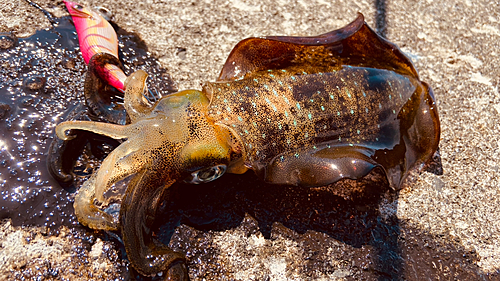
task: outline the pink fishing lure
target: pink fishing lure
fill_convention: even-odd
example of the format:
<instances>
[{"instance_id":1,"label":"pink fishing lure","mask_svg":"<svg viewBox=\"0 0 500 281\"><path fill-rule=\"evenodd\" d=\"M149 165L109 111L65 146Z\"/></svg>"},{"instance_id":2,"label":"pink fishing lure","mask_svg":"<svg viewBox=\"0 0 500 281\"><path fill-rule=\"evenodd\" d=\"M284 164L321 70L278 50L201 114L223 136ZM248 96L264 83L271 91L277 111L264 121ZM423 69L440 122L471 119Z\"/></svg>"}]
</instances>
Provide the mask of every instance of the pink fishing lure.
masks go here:
<instances>
[{"instance_id":1,"label":"pink fishing lure","mask_svg":"<svg viewBox=\"0 0 500 281\"><path fill-rule=\"evenodd\" d=\"M118 58L118 42L116 33L110 23L108 22L96 12L86 8L76 2L64 1L65 4L73 20L78 35L80 47L85 63L88 64L93 55L100 53L108 53ZM120 68L116 65L110 64L106 64L103 71L108 74L103 77L110 85L123 92L126 76Z\"/></svg>"}]
</instances>

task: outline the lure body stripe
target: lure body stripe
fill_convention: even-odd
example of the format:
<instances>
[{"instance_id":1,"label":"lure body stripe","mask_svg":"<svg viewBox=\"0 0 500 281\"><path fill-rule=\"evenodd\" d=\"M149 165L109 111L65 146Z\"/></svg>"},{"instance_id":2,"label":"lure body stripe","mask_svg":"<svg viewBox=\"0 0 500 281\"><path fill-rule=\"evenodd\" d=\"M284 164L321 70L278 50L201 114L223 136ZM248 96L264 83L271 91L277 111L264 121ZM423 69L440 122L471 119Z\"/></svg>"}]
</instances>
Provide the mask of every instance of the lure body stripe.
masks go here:
<instances>
[{"instance_id":1,"label":"lure body stripe","mask_svg":"<svg viewBox=\"0 0 500 281\"><path fill-rule=\"evenodd\" d=\"M78 35L80 48L83 57L86 64L88 64L93 55L100 53L108 53L118 58L118 42L116 33L111 25L96 12L86 8L76 2L64 1L69 12L72 17ZM124 83L126 76L120 68L116 65L106 64L103 71L107 74L103 78L112 86L123 92L124 90Z\"/></svg>"},{"instance_id":2,"label":"lure body stripe","mask_svg":"<svg viewBox=\"0 0 500 281\"><path fill-rule=\"evenodd\" d=\"M107 77L105 77L106 81L111 85L121 91L124 92L124 83L127 77L121 69L117 66L113 64L106 64L104 67L106 71L106 73L108 73Z\"/></svg>"}]
</instances>

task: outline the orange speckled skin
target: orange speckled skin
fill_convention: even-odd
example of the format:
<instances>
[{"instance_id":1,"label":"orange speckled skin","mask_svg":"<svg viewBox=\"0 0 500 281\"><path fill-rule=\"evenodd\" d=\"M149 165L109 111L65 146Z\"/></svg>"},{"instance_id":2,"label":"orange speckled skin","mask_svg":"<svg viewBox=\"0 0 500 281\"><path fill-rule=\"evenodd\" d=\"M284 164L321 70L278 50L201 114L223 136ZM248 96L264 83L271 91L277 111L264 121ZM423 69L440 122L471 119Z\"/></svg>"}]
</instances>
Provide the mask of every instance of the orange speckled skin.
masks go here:
<instances>
[{"instance_id":1,"label":"orange speckled skin","mask_svg":"<svg viewBox=\"0 0 500 281\"><path fill-rule=\"evenodd\" d=\"M401 75L393 71L362 67L342 66L320 67L304 65L280 70L261 71L239 81L208 83L205 89L211 97L209 118L217 124L223 124L230 129L242 145L245 166L255 171L270 183L310 186L320 186L332 183L342 178L360 179L376 166L383 166L387 173L399 175L388 179L392 187L398 189L407 170L426 161L438 142L429 145L420 143L421 139L403 139L408 130L406 122L419 129L421 125L431 125L426 138L433 139L436 132L432 124L421 124L412 116L425 110L431 114L432 100L427 88L414 77ZM419 149L405 166L400 166L400 160L405 157L394 150L397 145L405 145L407 149ZM421 102L425 105L415 110L408 108ZM392 163L377 163L381 156ZM380 151L387 151L390 155L380 156ZM340 147L342 155L338 155Z\"/></svg>"},{"instance_id":2,"label":"orange speckled skin","mask_svg":"<svg viewBox=\"0 0 500 281\"><path fill-rule=\"evenodd\" d=\"M138 71L127 78L124 107L132 123L123 126L106 123L78 121L64 122L56 127L59 138L67 139L66 131L73 129L88 130L118 139L127 139L106 158L100 168L80 189L75 199L75 211L81 223L95 229L120 229L130 263L142 274L151 276L161 271L167 276L182 280L188 278L182 255L155 241L151 234L150 225L163 191L177 181L199 183L216 179L226 170L233 173L242 173L251 168L266 182L308 186L329 185L343 178L360 179L377 167L384 170L391 188L400 189L409 171L421 169L437 150L440 132L439 118L432 91L426 83L420 81L412 64L395 45L381 38L368 27L361 14L356 20L344 28L315 37L278 37L252 38L241 41L232 51L216 83L206 83L202 91L189 90L166 96L154 104L149 104L142 95L145 90L146 72ZM119 217L111 213L116 202L121 203Z\"/></svg>"}]
</instances>

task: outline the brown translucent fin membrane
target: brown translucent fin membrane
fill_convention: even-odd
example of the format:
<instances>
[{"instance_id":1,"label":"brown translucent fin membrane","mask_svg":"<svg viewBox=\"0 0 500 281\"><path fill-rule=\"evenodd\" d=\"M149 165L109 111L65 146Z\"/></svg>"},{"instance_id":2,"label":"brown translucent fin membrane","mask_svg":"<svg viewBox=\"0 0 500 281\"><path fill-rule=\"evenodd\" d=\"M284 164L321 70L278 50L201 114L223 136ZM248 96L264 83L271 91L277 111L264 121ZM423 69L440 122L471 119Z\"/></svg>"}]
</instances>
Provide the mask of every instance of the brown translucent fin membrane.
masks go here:
<instances>
[{"instance_id":1,"label":"brown translucent fin membrane","mask_svg":"<svg viewBox=\"0 0 500 281\"><path fill-rule=\"evenodd\" d=\"M262 38L248 38L238 43L231 52L219 76L218 81L226 81L243 78L249 74L268 69L281 69L305 63L314 63L322 65L331 65L348 64L352 66L362 66L369 67L374 64L378 67L396 71L403 74L418 75L411 62L396 46L376 34L364 21L364 16L360 13L355 20L343 28L317 36L309 37L269 36Z\"/></svg>"}]
</instances>

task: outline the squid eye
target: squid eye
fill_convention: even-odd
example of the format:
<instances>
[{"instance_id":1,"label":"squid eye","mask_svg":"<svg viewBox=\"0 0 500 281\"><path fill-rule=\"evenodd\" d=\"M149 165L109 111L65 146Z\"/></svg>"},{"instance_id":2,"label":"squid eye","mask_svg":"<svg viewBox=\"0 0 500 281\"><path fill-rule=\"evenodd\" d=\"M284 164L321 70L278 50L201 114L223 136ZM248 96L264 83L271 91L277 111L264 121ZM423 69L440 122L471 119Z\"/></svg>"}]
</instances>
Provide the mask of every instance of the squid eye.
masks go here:
<instances>
[{"instance_id":1,"label":"squid eye","mask_svg":"<svg viewBox=\"0 0 500 281\"><path fill-rule=\"evenodd\" d=\"M186 182L191 184L195 184L206 183L214 180L219 178L220 177L225 173L226 169L226 165L217 165L212 167L201 169L192 173L190 179L187 179Z\"/></svg>"}]
</instances>

